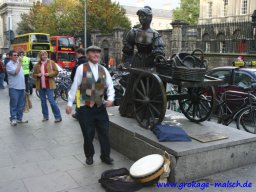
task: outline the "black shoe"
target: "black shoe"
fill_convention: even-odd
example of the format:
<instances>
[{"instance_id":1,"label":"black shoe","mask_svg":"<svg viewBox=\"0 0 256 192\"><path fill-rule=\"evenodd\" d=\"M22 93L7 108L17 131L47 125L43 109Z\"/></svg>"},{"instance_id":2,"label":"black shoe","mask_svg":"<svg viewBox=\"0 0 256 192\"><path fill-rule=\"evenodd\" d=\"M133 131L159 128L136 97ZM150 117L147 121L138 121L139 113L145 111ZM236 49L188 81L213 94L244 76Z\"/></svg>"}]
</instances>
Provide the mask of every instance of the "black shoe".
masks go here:
<instances>
[{"instance_id":1,"label":"black shoe","mask_svg":"<svg viewBox=\"0 0 256 192\"><path fill-rule=\"evenodd\" d=\"M71 115L73 116L72 117L77 120L78 120L78 117L76 113Z\"/></svg>"},{"instance_id":2,"label":"black shoe","mask_svg":"<svg viewBox=\"0 0 256 192\"><path fill-rule=\"evenodd\" d=\"M110 157L106 158L100 157L102 161L103 162L107 164L112 165L114 160L111 158Z\"/></svg>"},{"instance_id":3,"label":"black shoe","mask_svg":"<svg viewBox=\"0 0 256 192\"><path fill-rule=\"evenodd\" d=\"M93 163L93 157L86 157L86 164L88 165L92 165Z\"/></svg>"}]
</instances>

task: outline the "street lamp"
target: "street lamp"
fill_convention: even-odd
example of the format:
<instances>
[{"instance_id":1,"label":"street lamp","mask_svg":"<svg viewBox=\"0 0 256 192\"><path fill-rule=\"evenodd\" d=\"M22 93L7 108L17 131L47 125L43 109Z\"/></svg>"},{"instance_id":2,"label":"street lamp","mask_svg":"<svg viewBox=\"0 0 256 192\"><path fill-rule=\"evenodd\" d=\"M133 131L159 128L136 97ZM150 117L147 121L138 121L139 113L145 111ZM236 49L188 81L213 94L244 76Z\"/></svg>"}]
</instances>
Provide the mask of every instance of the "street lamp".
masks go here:
<instances>
[{"instance_id":1,"label":"street lamp","mask_svg":"<svg viewBox=\"0 0 256 192\"><path fill-rule=\"evenodd\" d=\"M10 52L11 46L11 37L12 23L12 15L8 16L8 37L9 39L8 44L8 48Z\"/></svg>"},{"instance_id":2,"label":"street lamp","mask_svg":"<svg viewBox=\"0 0 256 192\"><path fill-rule=\"evenodd\" d=\"M251 25L253 29L253 38L252 36L253 42L253 46L252 44L253 51L256 51L256 10L254 10L254 11L251 17L252 17L252 20Z\"/></svg>"},{"instance_id":3,"label":"street lamp","mask_svg":"<svg viewBox=\"0 0 256 192\"><path fill-rule=\"evenodd\" d=\"M85 0L84 5L84 48L88 47L87 46L87 40L86 27L86 0Z\"/></svg>"}]
</instances>

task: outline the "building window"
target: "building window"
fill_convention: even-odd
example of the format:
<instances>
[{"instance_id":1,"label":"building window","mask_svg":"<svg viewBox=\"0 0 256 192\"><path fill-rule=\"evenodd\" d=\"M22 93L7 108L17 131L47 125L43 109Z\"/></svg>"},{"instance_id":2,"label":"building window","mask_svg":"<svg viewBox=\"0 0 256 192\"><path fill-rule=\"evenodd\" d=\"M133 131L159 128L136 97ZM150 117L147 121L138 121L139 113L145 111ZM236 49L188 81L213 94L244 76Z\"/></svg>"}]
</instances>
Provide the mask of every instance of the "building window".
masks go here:
<instances>
[{"instance_id":1,"label":"building window","mask_svg":"<svg viewBox=\"0 0 256 192\"><path fill-rule=\"evenodd\" d=\"M206 42L205 45L205 52L210 52L210 42Z\"/></svg>"},{"instance_id":2,"label":"building window","mask_svg":"<svg viewBox=\"0 0 256 192\"><path fill-rule=\"evenodd\" d=\"M210 35L207 33L205 33L202 38L204 45L204 51L206 52L210 52L211 50L210 51L211 46L210 39Z\"/></svg>"},{"instance_id":3,"label":"building window","mask_svg":"<svg viewBox=\"0 0 256 192\"><path fill-rule=\"evenodd\" d=\"M225 51L226 44L225 40L225 36L224 33L219 33L217 36L217 45L219 50L217 51L220 53L224 53Z\"/></svg>"},{"instance_id":4,"label":"building window","mask_svg":"<svg viewBox=\"0 0 256 192\"><path fill-rule=\"evenodd\" d=\"M212 2L208 2L208 17L211 18L212 18L212 7L213 3Z\"/></svg>"},{"instance_id":5,"label":"building window","mask_svg":"<svg viewBox=\"0 0 256 192\"><path fill-rule=\"evenodd\" d=\"M248 4L248 0L242 0L241 3L241 14L247 14Z\"/></svg>"},{"instance_id":6,"label":"building window","mask_svg":"<svg viewBox=\"0 0 256 192\"><path fill-rule=\"evenodd\" d=\"M224 53L225 51L225 41L220 41L219 43L220 53Z\"/></svg>"},{"instance_id":7,"label":"building window","mask_svg":"<svg viewBox=\"0 0 256 192\"><path fill-rule=\"evenodd\" d=\"M226 16L227 16L228 8L228 0L224 0L224 10L223 15Z\"/></svg>"}]
</instances>

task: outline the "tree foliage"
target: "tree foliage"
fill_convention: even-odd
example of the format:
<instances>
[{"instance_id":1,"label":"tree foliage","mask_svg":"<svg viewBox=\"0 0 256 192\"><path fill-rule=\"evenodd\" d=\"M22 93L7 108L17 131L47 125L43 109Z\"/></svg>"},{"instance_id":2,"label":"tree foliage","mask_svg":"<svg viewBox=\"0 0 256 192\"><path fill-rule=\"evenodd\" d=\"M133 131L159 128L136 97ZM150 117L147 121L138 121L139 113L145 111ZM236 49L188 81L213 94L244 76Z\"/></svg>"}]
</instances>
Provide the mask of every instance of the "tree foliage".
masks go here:
<instances>
[{"instance_id":1,"label":"tree foliage","mask_svg":"<svg viewBox=\"0 0 256 192\"><path fill-rule=\"evenodd\" d=\"M41 32L48 33L52 35L74 35L80 33L84 30L84 0L55 0L50 4L46 5L39 3L35 3L28 14L21 14L21 21L18 25L17 33L20 34L31 32ZM125 11L118 3L114 3L109 0L87 0L86 10L87 22L87 31L89 32L93 30L100 30L103 32L109 32L115 27L119 27L130 28L130 22L125 15Z\"/></svg>"},{"instance_id":2,"label":"tree foliage","mask_svg":"<svg viewBox=\"0 0 256 192\"><path fill-rule=\"evenodd\" d=\"M173 16L172 20L182 20L187 22L192 25L193 25L197 24L199 16L199 10L200 0L181 0L180 5L180 7L176 8L173 12Z\"/></svg>"}]
</instances>

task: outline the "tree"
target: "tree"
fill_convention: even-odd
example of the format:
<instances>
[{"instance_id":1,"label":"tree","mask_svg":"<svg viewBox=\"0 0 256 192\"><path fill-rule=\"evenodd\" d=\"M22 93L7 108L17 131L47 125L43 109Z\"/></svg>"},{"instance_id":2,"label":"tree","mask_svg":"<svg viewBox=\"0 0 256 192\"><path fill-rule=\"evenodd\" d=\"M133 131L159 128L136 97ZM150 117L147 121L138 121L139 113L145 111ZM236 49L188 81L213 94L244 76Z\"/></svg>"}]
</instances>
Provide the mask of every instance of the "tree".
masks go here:
<instances>
[{"instance_id":1,"label":"tree","mask_svg":"<svg viewBox=\"0 0 256 192\"><path fill-rule=\"evenodd\" d=\"M182 20L187 22L192 25L196 25L198 21L199 15L199 8L200 0L181 0L180 7L176 8L173 12L173 16L172 20Z\"/></svg>"},{"instance_id":2,"label":"tree","mask_svg":"<svg viewBox=\"0 0 256 192\"><path fill-rule=\"evenodd\" d=\"M104 32L108 32L112 30L115 27L120 27L129 28L131 24L129 20L125 15L125 11L118 3L114 3L110 0L89 0L91 1L87 1L87 13L88 17L87 24L89 30L94 29L98 29Z\"/></svg>"},{"instance_id":3,"label":"tree","mask_svg":"<svg viewBox=\"0 0 256 192\"><path fill-rule=\"evenodd\" d=\"M18 29L17 31L20 35L21 33L34 32L41 32L48 33L52 35L74 35L78 32L82 32L84 29L84 0L54 0L51 4L45 5L38 3L34 4L29 14L24 14L21 16L22 20L18 25ZM126 28L130 28L130 22L125 15L125 11L118 3L114 3L109 0L87 0L87 31L89 32L95 29L100 30L103 32L110 32L113 28L118 26Z\"/></svg>"},{"instance_id":4,"label":"tree","mask_svg":"<svg viewBox=\"0 0 256 192\"><path fill-rule=\"evenodd\" d=\"M37 23L37 17L41 14L39 14L44 7L45 6L38 1L36 2L38 3L34 3L32 8L31 8L29 13L27 14L21 14L21 22L18 23L17 33L20 34L35 32L35 30L38 24Z\"/></svg>"}]
</instances>

